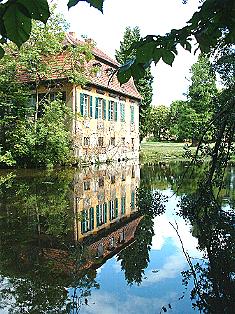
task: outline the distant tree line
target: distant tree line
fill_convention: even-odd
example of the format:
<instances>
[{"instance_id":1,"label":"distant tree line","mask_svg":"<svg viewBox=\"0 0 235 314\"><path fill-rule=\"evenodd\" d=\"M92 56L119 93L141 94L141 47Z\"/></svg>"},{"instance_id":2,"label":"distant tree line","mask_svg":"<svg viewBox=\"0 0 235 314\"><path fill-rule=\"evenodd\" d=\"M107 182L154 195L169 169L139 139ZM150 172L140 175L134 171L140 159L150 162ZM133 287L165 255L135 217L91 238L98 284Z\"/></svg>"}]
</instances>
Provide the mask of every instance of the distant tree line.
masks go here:
<instances>
[{"instance_id":1,"label":"distant tree line","mask_svg":"<svg viewBox=\"0 0 235 314\"><path fill-rule=\"evenodd\" d=\"M209 123L212 120L215 113L215 100L219 93L216 86L216 78L214 69L208 58L205 54L201 54L199 57L197 62L192 66L190 71L191 75L191 83L186 95L186 100L179 100L173 101L169 107L163 106L152 107L148 121L149 136L154 140L159 141L187 141L195 145L198 143L205 132L204 141L210 142L214 140L214 125ZM207 129L208 125L211 128Z\"/></svg>"}]
</instances>

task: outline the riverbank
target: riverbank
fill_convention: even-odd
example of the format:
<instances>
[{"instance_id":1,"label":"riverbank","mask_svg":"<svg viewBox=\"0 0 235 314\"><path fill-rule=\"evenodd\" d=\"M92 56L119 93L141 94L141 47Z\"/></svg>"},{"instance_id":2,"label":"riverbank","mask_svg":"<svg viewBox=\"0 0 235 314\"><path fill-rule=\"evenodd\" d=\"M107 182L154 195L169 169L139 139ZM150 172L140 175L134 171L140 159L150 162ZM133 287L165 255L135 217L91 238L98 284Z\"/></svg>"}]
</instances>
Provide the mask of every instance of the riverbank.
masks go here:
<instances>
[{"instance_id":1,"label":"riverbank","mask_svg":"<svg viewBox=\"0 0 235 314\"><path fill-rule=\"evenodd\" d=\"M185 156L185 151L186 153L185 147L186 143L182 143L164 142L166 143L160 142L146 142L141 144L140 149L140 158L141 162L145 163L150 162L163 161L170 160L168 161L175 160L181 161L186 160L191 160ZM191 152L195 154L196 148L196 147L190 147Z\"/></svg>"}]
</instances>

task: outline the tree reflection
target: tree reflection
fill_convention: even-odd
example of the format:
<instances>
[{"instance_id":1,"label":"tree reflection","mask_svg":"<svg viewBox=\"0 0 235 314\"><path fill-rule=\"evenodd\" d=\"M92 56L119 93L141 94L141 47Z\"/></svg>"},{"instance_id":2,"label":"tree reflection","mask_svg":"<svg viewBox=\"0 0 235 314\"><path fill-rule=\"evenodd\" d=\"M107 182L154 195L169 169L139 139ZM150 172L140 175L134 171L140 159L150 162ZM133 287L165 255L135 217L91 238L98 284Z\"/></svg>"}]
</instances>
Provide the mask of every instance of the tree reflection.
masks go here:
<instances>
[{"instance_id":1,"label":"tree reflection","mask_svg":"<svg viewBox=\"0 0 235 314\"><path fill-rule=\"evenodd\" d=\"M190 280L194 282L194 287L191 292L192 306L205 313L234 313L235 287L235 240L234 223L235 219L234 210L234 196L235 186L233 165L229 164L225 173L221 176L223 177L211 175L212 168L210 163L198 164L192 165L188 169L188 164L182 163L161 164L144 166L141 169L144 180L149 189L165 189L170 187L181 199L178 214L192 225L192 235L198 239L198 247L204 254L203 260L197 262L189 256L182 246L182 248L189 265L189 269L182 272L184 285L188 286ZM164 311L168 311L164 306ZM178 232L177 227L174 228Z\"/></svg>"},{"instance_id":2,"label":"tree reflection","mask_svg":"<svg viewBox=\"0 0 235 314\"><path fill-rule=\"evenodd\" d=\"M82 265L86 263L88 257L82 245L73 241L72 231L74 226L74 217L69 198L73 175L70 171L61 171L60 173L50 172L42 175L34 176L27 175L17 179L12 175L7 175L6 179L1 181L0 190L0 247L1 251L0 258L0 273L1 279L0 288L2 308L8 308L9 313L75 313L83 305L87 305L86 301L92 288L100 288L96 281L96 271L83 268ZM68 291L65 287L72 291L70 298Z\"/></svg>"},{"instance_id":3,"label":"tree reflection","mask_svg":"<svg viewBox=\"0 0 235 314\"><path fill-rule=\"evenodd\" d=\"M154 233L153 225L154 225L153 219L155 216L163 214L165 210L165 206L164 203L167 199L161 193L157 192L152 192L144 186L141 186L138 191L137 203L139 210L139 214L143 215L141 220L137 228L135 235L135 241L124 249L118 254L118 260L121 261L121 268L124 272L127 283L131 285L135 283L138 285L141 283L144 275L144 272L148 265L149 261L149 252L151 248L152 240Z\"/></svg>"},{"instance_id":4,"label":"tree reflection","mask_svg":"<svg viewBox=\"0 0 235 314\"><path fill-rule=\"evenodd\" d=\"M191 292L191 298L193 301L193 306L206 313L231 313L234 311L235 289L234 273L235 269L234 227L234 212L223 205L223 198L215 197L215 193L209 185L202 185L198 191L190 195L182 197L180 215L189 220L192 225L192 234L198 238L199 249L203 251L205 260L201 263L197 263L189 270L183 272L183 282L186 286L191 278L196 278L197 282Z\"/></svg>"}]
</instances>

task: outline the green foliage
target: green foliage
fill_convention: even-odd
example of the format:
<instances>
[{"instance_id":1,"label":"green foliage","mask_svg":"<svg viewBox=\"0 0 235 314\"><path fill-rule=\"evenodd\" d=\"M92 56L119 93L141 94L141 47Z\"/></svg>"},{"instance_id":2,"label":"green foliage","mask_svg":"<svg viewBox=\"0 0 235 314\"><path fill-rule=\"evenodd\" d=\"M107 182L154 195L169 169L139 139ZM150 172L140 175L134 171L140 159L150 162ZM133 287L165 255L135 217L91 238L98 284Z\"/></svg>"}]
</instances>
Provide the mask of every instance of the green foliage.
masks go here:
<instances>
[{"instance_id":1,"label":"green foliage","mask_svg":"<svg viewBox=\"0 0 235 314\"><path fill-rule=\"evenodd\" d=\"M235 39L235 32L234 13L235 9L233 0L228 0L224 1L218 0L206 0L199 6L199 10L194 13L192 17L182 29L173 29L164 36L156 35L148 35L144 38L140 39L131 46L128 55L134 51L133 63L126 67L125 65L119 69L118 77L121 83L127 82L132 75L137 80L144 76L146 70L152 61L156 63L161 59L171 66L177 53L177 45L179 44L185 49L191 52L192 47L191 42L193 38L195 38L201 51L208 52L217 46L224 46L234 43ZM9 0L0 4L0 29L1 43L5 43L8 38L19 46L29 38L31 30L31 19L37 19L45 23L48 19L50 14L47 0L27 1L20 0L12 1ZM102 12L104 0L68 0L68 8L74 6L81 1L85 1ZM0 45L0 56L4 55L4 50Z\"/></svg>"},{"instance_id":2,"label":"green foliage","mask_svg":"<svg viewBox=\"0 0 235 314\"><path fill-rule=\"evenodd\" d=\"M217 90L215 80L215 75L212 69L212 67L207 56L201 54L199 57L197 62L192 66L191 71L192 76L191 81L187 95L187 101L174 101L171 105L171 133L175 136L178 141L185 141L183 140L191 141L193 145L199 142L205 130L205 128L209 123L212 118L214 110L214 99L217 93ZM204 141L210 141L213 137L213 129L211 128L204 136Z\"/></svg>"},{"instance_id":3,"label":"green foliage","mask_svg":"<svg viewBox=\"0 0 235 314\"><path fill-rule=\"evenodd\" d=\"M102 12L103 12L103 4L104 0L69 0L68 3L68 8L72 8L71 7L76 5L77 3L81 1L85 1L89 3L92 7L96 8Z\"/></svg>"},{"instance_id":4,"label":"green foliage","mask_svg":"<svg viewBox=\"0 0 235 314\"><path fill-rule=\"evenodd\" d=\"M153 135L155 140L157 141L168 140L170 136L169 131L170 114L170 110L168 107L161 105L163 106L152 107L151 110L149 117L149 130Z\"/></svg>"},{"instance_id":5,"label":"green foliage","mask_svg":"<svg viewBox=\"0 0 235 314\"><path fill-rule=\"evenodd\" d=\"M56 171L34 171L33 176L31 171L21 171L22 176L16 176L9 174L0 183L0 218L0 245L1 249L0 260L0 272L1 278L5 278L11 287L10 291L7 285L0 283L1 303L1 308L7 307L13 313L21 312L22 307L28 313L70 313L66 308L68 304L72 311L73 301L84 301L85 296L89 295L91 289L100 287L95 280L96 271L92 270L77 270L81 260L84 266L87 262L87 257L79 244L75 245L70 236L74 229L74 213L71 209L71 186L74 176L73 169ZM76 300L68 294L66 287L77 289ZM8 208L11 208L11 220L7 218Z\"/></svg>"},{"instance_id":6,"label":"green foliage","mask_svg":"<svg viewBox=\"0 0 235 314\"><path fill-rule=\"evenodd\" d=\"M48 0L17 0L13 1L9 0L3 3L0 3L0 56L1 58L4 54L4 46L1 46L1 44L6 43L8 39L14 43L19 47L30 38L30 36L32 29L32 24L33 20L37 20L46 24L51 14L49 9ZM82 0L87 2L92 6L102 11L103 9L103 0ZM75 5L81 0L68 0L68 9Z\"/></svg>"},{"instance_id":7,"label":"green foliage","mask_svg":"<svg viewBox=\"0 0 235 314\"><path fill-rule=\"evenodd\" d=\"M32 25L32 19L39 20L45 23L48 19L50 15L49 8L47 0L17 0L15 1L7 1L0 5L0 34L2 41L2 43L9 39L13 42L19 47L27 40L29 39Z\"/></svg>"},{"instance_id":8,"label":"green foliage","mask_svg":"<svg viewBox=\"0 0 235 314\"><path fill-rule=\"evenodd\" d=\"M192 17L187 23L187 25L180 29L173 29L163 36L157 35L149 35L139 40L131 46L127 53L134 55L131 62L127 68L125 64L119 69L120 75L118 75L120 83L126 83L132 75L134 79L144 75L146 66L148 66L153 62L156 64L161 59L167 64L172 65L174 59L178 53L177 49L177 45L181 45L186 51L187 49L190 53L192 49L191 41L195 39L201 52L209 53L209 52L213 53L213 49L219 47L225 47L235 42L235 25L234 21L235 5L233 0L228 0L224 1L218 0L206 0L199 6L199 10L194 13Z\"/></svg>"},{"instance_id":9,"label":"green foliage","mask_svg":"<svg viewBox=\"0 0 235 314\"><path fill-rule=\"evenodd\" d=\"M16 61L6 54L0 61L1 80L0 89L0 116L1 114L0 131L1 134L0 139L0 165L4 167L17 165L24 166L34 165L45 166L49 164L62 164L69 162L71 146L70 133L67 126L71 115L65 104L58 100L51 103L45 103L44 111L44 115L38 123L36 127L32 117L34 113L34 108L30 108L27 88L23 84L19 84L16 78Z\"/></svg>"},{"instance_id":10,"label":"green foliage","mask_svg":"<svg viewBox=\"0 0 235 314\"><path fill-rule=\"evenodd\" d=\"M38 121L36 128L34 122L28 118L23 120L17 121L13 129L9 130L7 134L7 140L9 148L9 151L15 163L21 166L37 166L42 167L63 164L67 164L71 162L71 134L66 122L66 120L69 122L68 118L71 114L65 103L59 100L56 100L52 102L44 104L44 114Z\"/></svg>"},{"instance_id":11,"label":"green foliage","mask_svg":"<svg viewBox=\"0 0 235 314\"><path fill-rule=\"evenodd\" d=\"M35 136L33 155L33 159L35 164L44 166L47 165L65 164L71 162L71 133L66 125L66 121L71 113L65 104L61 101L54 101L44 105L44 113L42 117L38 120Z\"/></svg>"},{"instance_id":12,"label":"green foliage","mask_svg":"<svg viewBox=\"0 0 235 314\"><path fill-rule=\"evenodd\" d=\"M12 44L8 45L5 55L0 61L0 114L1 118L0 125L0 163L1 167L11 166L15 165L20 166L50 166L58 164L67 164L71 162L71 158L72 144L70 134L71 111L60 101L60 97L55 101L50 103L44 99L39 99L39 92L41 81L54 76L63 77L68 77L69 81L73 83L86 84L89 74L85 68L84 64L93 58L91 50L93 44L87 43L75 47L71 45L64 46L65 32L68 26L62 15L55 13L55 6L51 6L51 14L46 25L37 21L33 21L31 35L28 41L18 50L16 46ZM18 76L23 73L28 76L34 92L35 105L30 99L31 92L26 84L19 83ZM46 92L49 94L52 88L56 88L56 94L60 91L62 86L52 81L48 83ZM58 63L58 55L64 53L63 62ZM42 115L39 119L39 108Z\"/></svg>"},{"instance_id":13,"label":"green foliage","mask_svg":"<svg viewBox=\"0 0 235 314\"><path fill-rule=\"evenodd\" d=\"M140 138L141 140L147 135L148 131L148 123L149 117L150 107L152 100L153 91L152 86L153 78L149 65L144 73L140 72L139 75L134 77L134 82L138 91L142 97L140 108ZM124 34L123 41L120 42L120 49L116 51L116 58L118 62L122 64L125 63L125 67L117 73L119 80L122 80L122 74L129 77L127 81L128 81L132 74L132 72L128 72L128 68L130 68L133 62L132 62L134 51L128 53L129 50L133 43L140 41L140 30L138 26L133 28L127 27Z\"/></svg>"},{"instance_id":14,"label":"green foliage","mask_svg":"<svg viewBox=\"0 0 235 314\"><path fill-rule=\"evenodd\" d=\"M217 54L216 55L214 63L213 62L214 69L219 75L221 79L223 86L230 87L234 85L235 83L235 50L233 46L230 46L219 50Z\"/></svg>"},{"instance_id":15,"label":"green foliage","mask_svg":"<svg viewBox=\"0 0 235 314\"><path fill-rule=\"evenodd\" d=\"M125 272L125 276L126 280L129 285L135 284L140 285L142 281L144 275L144 271L147 267L149 262L149 252L151 248L152 240L154 233L153 225L154 225L153 219L158 215L164 213L166 209L164 203L167 199L162 194L156 191L154 192L151 191L144 186L141 186L137 191L137 201L139 213L143 215L141 220L136 230L135 235L135 240L132 244L128 246L118 254L118 259L121 263L121 269Z\"/></svg>"},{"instance_id":16,"label":"green foliage","mask_svg":"<svg viewBox=\"0 0 235 314\"><path fill-rule=\"evenodd\" d=\"M192 77L191 78L191 83L188 90L187 97L190 103L190 107L195 110L195 112L199 114L201 113L205 113L209 111L213 111L213 97L216 96L217 91L215 74L210 63L209 58L205 55L201 54L198 59L196 63L192 65L191 70Z\"/></svg>"}]
</instances>

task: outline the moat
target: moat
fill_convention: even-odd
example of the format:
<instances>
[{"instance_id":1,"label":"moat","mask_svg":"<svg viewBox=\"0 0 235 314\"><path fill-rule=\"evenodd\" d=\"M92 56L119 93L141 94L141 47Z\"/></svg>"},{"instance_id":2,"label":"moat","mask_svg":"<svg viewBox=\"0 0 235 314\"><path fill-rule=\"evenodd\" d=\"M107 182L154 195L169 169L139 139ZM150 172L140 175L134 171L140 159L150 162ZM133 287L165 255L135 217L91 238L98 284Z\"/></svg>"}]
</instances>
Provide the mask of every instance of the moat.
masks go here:
<instances>
[{"instance_id":1,"label":"moat","mask_svg":"<svg viewBox=\"0 0 235 314\"><path fill-rule=\"evenodd\" d=\"M190 208L190 198L197 186L196 179L204 170L198 166L193 175L185 175L188 165L182 162L139 165L138 162L130 161L88 168L44 171L36 170L26 170L0 171L0 313L69 313L124 314L139 313L143 314L168 313L231 313L234 300L234 228L235 182L234 167L228 167L222 192L220 208L212 212L200 207Z\"/></svg>"}]
</instances>

